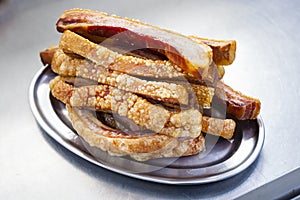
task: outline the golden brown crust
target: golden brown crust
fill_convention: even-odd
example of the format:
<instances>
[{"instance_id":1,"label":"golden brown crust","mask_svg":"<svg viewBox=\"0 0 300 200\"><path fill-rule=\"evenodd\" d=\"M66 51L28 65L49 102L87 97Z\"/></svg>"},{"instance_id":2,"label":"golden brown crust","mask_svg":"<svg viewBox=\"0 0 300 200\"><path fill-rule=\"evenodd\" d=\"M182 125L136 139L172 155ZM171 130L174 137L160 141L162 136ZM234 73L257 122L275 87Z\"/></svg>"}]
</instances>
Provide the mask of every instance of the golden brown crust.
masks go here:
<instances>
[{"instance_id":1,"label":"golden brown crust","mask_svg":"<svg viewBox=\"0 0 300 200\"><path fill-rule=\"evenodd\" d=\"M65 54L60 48L54 55L51 66L52 70L57 73L64 76L76 76L90 79L95 81L99 81L99 83L106 84L117 87L117 82L113 80L117 79L117 76L122 74L109 70L105 69L102 67L97 65L90 61L86 59L82 59L74 58ZM203 85L193 83L189 84L189 83L185 81L181 82L182 81L176 81L175 84L177 85L181 85L185 88L190 89L191 86L191 92L195 93L199 104L205 107L210 107L211 102L214 94L214 88ZM173 91L180 95L186 97L179 97L182 99L181 102L182 104L184 98L187 98L186 92L181 88L183 87L176 86ZM136 92L129 89L134 87L132 86L126 89L122 88L123 89L132 92ZM172 99L167 96L167 103L171 103ZM161 95L164 93L160 93L156 95ZM162 99L163 101L166 99ZM177 100L173 100L174 102Z\"/></svg>"},{"instance_id":2,"label":"golden brown crust","mask_svg":"<svg viewBox=\"0 0 300 200\"><path fill-rule=\"evenodd\" d=\"M182 81L187 81L198 82L203 85L204 81L196 78L187 73L177 66L165 60L159 60L155 55L148 52L143 53L145 57L140 57L140 55L133 52L121 52L125 50L122 50L112 47L108 47L113 51L117 50L123 54L118 63L113 63L106 68L116 71L125 73L131 75L141 77L153 78L166 79L172 79ZM60 67L60 65L67 65L69 68L80 63L82 65L97 65L97 64L75 54L70 55L66 55L58 46L51 46L46 49L40 52L40 56L42 61L44 65L49 64L47 65L52 65L56 64L56 67ZM224 65L216 65L216 69L219 74L213 75L218 77L218 79L222 79L225 73ZM148 59L152 60L156 60L154 64L149 63ZM211 74L207 74L211 79L215 79ZM75 58L81 61L72 60ZM139 59L138 63L135 59ZM207 79L206 82L210 80ZM137 57L133 59L133 57ZM55 61L53 64L53 60ZM155 57L156 59L152 58Z\"/></svg>"},{"instance_id":3,"label":"golden brown crust","mask_svg":"<svg viewBox=\"0 0 300 200\"><path fill-rule=\"evenodd\" d=\"M201 131L210 134L222 137L228 139L232 138L235 130L235 122L230 119L220 119L203 116L201 121L201 117L197 111L191 109L177 113L167 111L160 106L154 105L142 98L130 93L105 85L96 85L74 88L65 82L65 78L58 76L50 82L50 86L53 96L66 104L70 104L71 106L82 107L91 107L98 111L113 111L122 116L128 117L131 120L138 125L154 131L158 133L164 134L175 137L197 137Z\"/></svg>"},{"instance_id":4,"label":"golden brown crust","mask_svg":"<svg viewBox=\"0 0 300 200\"><path fill-rule=\"evenodd\" d=\"M73 86L66 84L60 76L56 76L55 78L51 80L49 84L50 90L53 96L57 98L57 99L61 101L65 104L69 104L71 98L73 94Z\"/></svg>"},{"instance_id":5,"label":"golden brown crust","mask_svg":"<svg viewBox=\"0 0 300 200\"><path fill-rule=\"evenodd\" d=\"M105 85L99 85L85 86L77 88L74 88L70 85L64 82L63 78L58 77L51 81L51 91L54 97L66 103L68 103L72 106L81 107L92 107L99 111L111 111L115 112L121 116L127 117L138 125L146 128L158 133L168 135L174 137L198 137L201 132L201 124L202 114L197 110L193 109L185 110L178 112L171 112L159 105L152 104L143 98L131 93L123 91L113 87Z\"/></svg>"},{"instance_id":6,"label":"golden brown crust","mask_svg":"<svg viewBox=\"0 0 300 200\"><path fill-rule=\"evenodd\" d=\"M211 105L212 100L214 95L214 89L215 88L202 85L196 84L190 83L192 84L190 84L197 99L197 102L204 107L210 107Z\"/></svg>"},{"instance_id":7,"label":"golden brown crust","mask_svg":"<svg viewBox=\"0 0 300 200\"><path fill-rule=\"evenodd\" d=\"M82 59L73 58L64 54L60 50L55 53L51 66L54 72L66 76L77 76L85 78L96 81L100 83L110 85L118 88L123 90L142 95L146 97L155 99L155 100L167 102L173 104L188 104L188 93L184 87L180 85L176 84L157 81L151 81L143 80L139 78L107 69L104 68L89 61Z\"/></svg>"},{"instance_id":8,"label":"golden brown crust","mask_svg":"<svg viewBox=\"0 0 300 200\"><path fill-rule=\"evenodd\" d=\"M144 161L149 159L167 157L178 157L196 154L205 149L204 139L201 134L196 139L179 140L173 137L159 134L140 136L125 136L116 132L111 129L106 129L104 125L93 115L92 111L75 108L67 105L69 116L73 126L79 135L92 146L94 146L113 155L122 156L129 155L133 158L140 161Z\"/></svg>"},{"instance_id":9,"label":"golden brown crust","mask_svg":"<svg viewBox=\"0 0 300 200\"><path fill-rule=\"evenodd\" d=\"M75 33L70 31L66 30L63 34L61 38L59 46L63 51L67 52L71 52L79 55L92 61L97 64L102 66L108 69L112 69L117 71L139 76L151 77L162 78L174 78L187 76L181 68L174 64L168 61L145 59L132 56L128 56L120 54L105 47L94 43Z\"/></svg>"},{"instance_id":10,"label":"golden brown crust","mask_svg":"<svg viewBox=\"0 0 300 200\"><path fill-rule=\"evenodd\" d=\"M120 54L105 47L94 43L73 32L69 31L65 31L62 36L60 43L60 48L67 52L72 52L90 60L99 65L106 68L132 75L139 76L149 77L164 78L169 78L184 77L183 70L177 66L168 61L156 60L145 59L132 56L128 56Z\"/></svg>"},{"instance_id":11,"label":"golden brown crust","mask_svg":"<svg viewBox=\"0 0 300 200\"><path fill-rule=\"evenodd\" d=\"M234 120L230 119L220 119L203 116L202 121L202 132L203 132L214 135L224 137L222 138L230 139L232 138L235 130L236 124Z\"/></svg>"}]
</instances>

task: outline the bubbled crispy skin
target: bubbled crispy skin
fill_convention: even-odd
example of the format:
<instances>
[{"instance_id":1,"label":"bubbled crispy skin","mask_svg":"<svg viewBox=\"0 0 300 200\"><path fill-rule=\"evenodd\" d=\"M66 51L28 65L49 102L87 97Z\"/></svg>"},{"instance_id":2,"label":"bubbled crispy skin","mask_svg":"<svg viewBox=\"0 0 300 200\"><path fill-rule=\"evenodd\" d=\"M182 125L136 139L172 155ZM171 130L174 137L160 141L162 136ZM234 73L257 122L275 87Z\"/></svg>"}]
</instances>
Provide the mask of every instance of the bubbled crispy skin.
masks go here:
<instances>
[{"instance_id":1,"label":"bubbled crispy skin","mask_svg":"<svg viewBox=\"0 0 300 200\"><path fill-rule=\"evenodd\" d=\"M232 138L235 130L236 124L234 120L230 119L222 119L214 118L203 116L202 121L202 132L203 132L214 135L224 137L222 138L230 139Z\"/></svg>"},{"instance_id":2,"label":"bubbled crispy skin","mask_svg":"<svg viewBox=\"0 0 300 200\"><path fill-rule=\"evenodd\" d=\"M112 85L120 89L146 96L148 96L156 100L169 101L169 103L180 104L188 104L188 94L185 88L179 85L171 84L165 82L153 81L148 81L140 79L136 77L131 76L127 74L120 73L116 71L110 72L109 66L115 63L124 58L125 57L121 55L108 49L92 43L78 35L67 30L63 35L60 43L60 47L69 51L73 52L91 60L98 64L98 65L94 65L90 63L78 61L78 65L80 65L82 71L78 71L82 77L94 80L104 84ZM55 70L56 65L52 68ZM104 67L100 67L100 65Z\"/></svg>"},{"instance_id":3,"label":"bubbled crispy skin","mask_svg":"<svg viewBox=\"0 0 300 200\"><path fill-rule=\"evenodd\" d=\"M106 151L113 155L122 156L129 155L136 160L143 161L155 158L170 157L178 157L196 154L204 150L205 144L203 136L200 134L197 138L184 140L179 140L173 137L159 134L149 135L131 136L125 135L115 130L108 128L104 125L93 115L92 111L73 107L67 105L67 109L69 114L70 119L74 128L81 137L91 145L99 148L104 151Z\"/></svg>"},{"instance_id":4,"label":"bubbled crispy skin","mask_svg":"<svg viewBox=\"0 0 300 200\"><path fill-rule=\"evenodd\" d=\"M106 69L86 59L81 59L77 58L67 55L60 49L55 52L53 57L51 67L53 71L63 76L76 76L90 79L98 82L104 84L106 84L120 88L122 84L120 84L116 81L118 76L126 76L121 73L114 71ZM176 85L169 83L170 84L165 83L162 85L168 85L168 87L172 89L172 92L169 92L169 96L163 96L164 92L163 91L167 92L168 88L161 88L155 92L146 91L148 97L149 95L155 96L163 101L167 103L175 103L177 101L184 104L188 96L184 88L193 89L190 92L196 93L195 94L199 104L205 107L209 107L213 97L214 92L213 88L198 84L190 84L186 81L181 82L177 80ZM132 90L133 86L121 88L121 89L126 90L132 92L137 92ZM139 79L126 75L130 80L139 80ZM136 81L133 82L129 82L132 84L130 85L135 84L135 88L138 85ZM157 84L160 82L152 82L148 81L147 84L153 83ZM137 81L141 84L145 84L145 81ZM141 94L146 95L145 93L138 93ZM170 87L173 85L175 87ZM178 97L179 101L178 99L174 97Z\"/></svg>"},{"instance_id":5,"label":"bubbled crispy skin","mask_svg":"<svg viewBox=\"0 0 300 200\"><path fill-rule=\"evenodd\" d=\"M71 98L73 94L73 90L74 88L70 85L66 85L63 81L59 81L61 80L60 77L55 77L57 78L52 79L49 84L50 90L53 96L55 97L62 102L66 104L69 104L70 102L70 98Z\"/></svg>"},{"instance_id":6,"label":"bubbled crispy skin","mask_svg":"<svg viewBox=\"0 0 300 200\"><path fill-rule=\"evenodd\" d=\"M183 71L175 65L171 64L169 61L157 60L156 61L124 55L119 54L104 47L97 46L104 49L101 53L108 52L109 56L104 56L106 57L101 56L101 61L96 58L92 58L92 56L86 56L93 60L93 63L89 60L85 59L74 59L64 53L62 49L58 49L55 53L53 57L54 65L59 60L64 60L64 64L68 65L72 64L76 66L81 65L85 66L92 65L97 66L111 70L117 71L123 73L136 76L148 77L157 78L179 78L177 77L183 78L188 75L183 73ZM110 56L115 60L108 63L103 63L104 59L110 59ZM85 55L87 54L82 52L81 55ZM69 35L69 37L73 37L74 36Z\"/></svg>"},{"instance_id":7,"label":"bubbled crispy skin","mask_svg":"<svg viewBox=\"0 0 300 200\"><path fill-rule=\"evenodd\" d=\"M97 85L85 86L77 88L74 88L70 85L64 82L63 78L59 76L54 79L50 82L52 95L65 103L69 103L71 106L82 107L90 107L100 111L111 111L115 112L121 116L127 117L138 125L146 128L158 133L174 137L198 137L201 132L202 121L201 123L202 115L198 110L192 109L184 110L176 112L171 112L159 105L152 104L145 99L134 94L120 90L111 86L103 85ZM66 97L65 93L70 94Z\"/></svg>"},{"instance_id":8,"label":"bubbled crispy skin","mask_svg":"<svg viewBox=\"0 0 300 200\"><path fill-rule=\"evenodd\" d=\"M209 87L202 85L199 84L195 84L191 83L192 91L193 92L195 93L195 97L196 97L199 104L204 107L210 107L211 105L212 100L214 95L214 89L213 87Z\"/></svg>"},{"instance_id":9,"label":"bubbled crispy skin","mask_svg":"<svg viewBox=\"0 0 300 200\"><path fill-rule=\"evenodd\" d=\"M53 95L55 97L66 104L78 107L91 107L99 111L113 111L117 113L121 116L127 117L138 125L160 133L175 137L197 137L201 131L210 134L222 137L228 139L232 138L235 130L235 122L230 119L219 119L205 116L201 118L198 112L192 109L176 113L167 111L161 107L152 104L141 98L129 93L115 89L106 85L99 85L87 86L79 88L76 88L64 82L64 78L70 82L69 78L57 76L50 83L50 88ZM82 82L85 80L78 80L78 82Z\"/></svg>"}]
</instances>

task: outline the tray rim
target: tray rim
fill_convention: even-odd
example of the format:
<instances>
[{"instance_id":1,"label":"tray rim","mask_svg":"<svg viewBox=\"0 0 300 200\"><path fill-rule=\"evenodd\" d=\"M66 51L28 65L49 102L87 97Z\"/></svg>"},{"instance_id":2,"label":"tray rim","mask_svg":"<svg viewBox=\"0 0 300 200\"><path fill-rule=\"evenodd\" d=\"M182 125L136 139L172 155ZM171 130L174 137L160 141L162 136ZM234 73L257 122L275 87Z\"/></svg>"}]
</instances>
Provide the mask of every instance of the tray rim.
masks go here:
<instances>
[{"instance_id":1,"label":"tray rim","mask_svg":"<svg viewBox=\"0 0 300 200\"><path fill-rule=\"evenodd\" d=\"M37 82L42 75L44 71L48 70L49 66L47 65L42 67L37 71L33 77L29 87L29 102L32 114L40 127L51 137L57 142L64 147L78 156L94 164L107 170L133 178L157 183L173 185L190 185L205 184L223 180L227 179L233 176L238 174L248 168L258 157L263 148L265 137L265 129L263 121L261 114L257 117L258 131L259 132L255 147L250 156L243 162L239 166L220 175L215 175L204 178L189 178L181 179L165 177L161 177L157 178L147 174L143 173L134 173L114 167L107 166L106 164L99 161L93 159L93 156L77 148L73 145L68 142L63 138L45 121L36 104L35 97L35 90Z\"/></svg>"}]
</instances>

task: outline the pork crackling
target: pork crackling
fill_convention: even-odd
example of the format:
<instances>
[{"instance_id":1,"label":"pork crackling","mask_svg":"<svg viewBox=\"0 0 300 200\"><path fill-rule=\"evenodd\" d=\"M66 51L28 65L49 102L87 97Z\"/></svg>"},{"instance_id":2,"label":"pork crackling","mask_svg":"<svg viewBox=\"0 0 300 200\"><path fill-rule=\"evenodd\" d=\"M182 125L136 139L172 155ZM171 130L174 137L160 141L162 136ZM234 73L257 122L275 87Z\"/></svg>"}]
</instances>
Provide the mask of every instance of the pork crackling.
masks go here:
<instances>
[{"instance_id":1,"label":"pork crackling","mask_svg":"<svg viewBox=\"0 0 300 200\"><path fill-rule=\"evenodd\" d=\"M79 107L73 107L67 104L67 108L70 119L74 128L81 137L92 146L96 147L104 151L107 151L110 155L119 156L124 156L128 155L134 159L140 161L145 161L150 159L168 157L179 157L197 154L205 149L205 141L203 136L201 133L198 137L182 140L175 137L171 137L167 135L159 134L153 134L147 135L142 134L138 135L129 135L119 130L113 129L107 126L95 117L93 111L86 109L82 109Z\"/></svg>"},{"instance_id":2,"label":"pork crackling","mask_svg":"<svg viewBox=\"0 0 300 200\"><path fill-rule=\"evenodd\" d=\"M77 107L89 107L98 111L112 111L121 116L124 116L128 118L138 125L146 128L158 133L168 135L174 137L198 137L201 131L210 134L223 137L228 139L232 138L235 128L235 122L229 118L224 120L208 117L203 117L199 111L194 109L190 109L178 111L170 111L165 109L159 105L150 103L146 100L131 93L123 91L113 87L105 85L96 85L84 86L77 88L67 83L65 77L58 76L50 82L51 93L55 97L66 104Z\"/></svg>"},{"instance_id":3,"label":"pork crackling","mask_svg":"<svg viewBox=\"0 0 300 200\"><path fill-rule=\"evenodd\" d=\"M130 44L134 44L136 49L144 48L151 49L156 49L164 53L168 59L180 67L187 72L197 77L205 77L208 71L208 69L212 61L212 50L208 45L195 41L188 37L178 33L140 22L136 20L131 20L127 18L123 18L113 15L109 15L105 13L96 11L80 9L72 9L64 12L60 17L57 23L57 31L63 32L69 30L82 34L87 37L87 33L97 36L97 33L103 33L105 37L121 37L117 40L126 41Z\"/></svg>"},{"instance_id":4,"label":"pork crackling","mask_svg":"<svg viewBox=\"0 0 300 200\"><path fill-rule=\"evenodd\" d=\"M214 88L203 85L192 83L188 83L187 81L179 82L181 81L171 82L162 82L162 80L156 81L148 81L144 80L122 73L108 69L96 64L93 62L86 59L82 59L70 56L66 54L59 48L54 54L51 65L52 70L58 74L65 76L75 76L84 78L99 82L99 83L113 86L123 90L135 93L142 95L146 97L150 97L156 99L160 99L164 102L172 104L188 104L188 100L191 92L194 93L199 104L204 107L209 107L211 103L213 96L214 92ZM144 91L140 89L144 87Z\"/></svg>"},{"instance_id":5,"label":"pork crackling","mask_svg":"<svg viewBox=\"0 0 300 200\"><path fill-rule=\"evenodd\" d=\"M178 112L171 112L159 105L148 102L147 100L132 93L124 91L108 85L94 85L75 88L71 85L65 82L63 77L58 76L50 82L50 88L53 96L65 103L74 106L95 108L96 110L103 111L111 111L115 112L121 116L127 117L137 124L157 133L168 135L174 137L198 137L201 132L202 121L201 123L202 115L198 110L192 108Z\"/></svg>"}]
</instances>

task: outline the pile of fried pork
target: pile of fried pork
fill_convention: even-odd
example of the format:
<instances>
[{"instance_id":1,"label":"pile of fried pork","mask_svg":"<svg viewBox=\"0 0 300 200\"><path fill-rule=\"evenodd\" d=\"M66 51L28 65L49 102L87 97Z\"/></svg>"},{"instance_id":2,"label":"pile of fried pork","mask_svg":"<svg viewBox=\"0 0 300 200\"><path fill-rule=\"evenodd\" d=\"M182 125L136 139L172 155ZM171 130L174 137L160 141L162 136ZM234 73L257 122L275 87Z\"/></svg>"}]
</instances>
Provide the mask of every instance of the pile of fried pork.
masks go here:
<instances>
[{"instance_id":1,"label":"pile of fried pork","mask_svg":"<svg viewBox=\"0 0 300 200\"><path fill-rule=\"evenodd\" d=\"M211 134L226 139L231 139L234 134L239 134L235 130L236 124L235 120L247 120L256 119L260 111L260 100L241 94L225 84L221 80L225 73L224 66L232 63L235 58L236 44L235 40L214 40L192 36L187 36L143 23L139 21L107 14L102 12L79 9L72 9L64 12L56 23L57 29L62 35L59 45L50 47L40 53L43 64L48 64L57 75L50 83L51 95L65 104L73 127L82 138L91 145L116 156L129 156L136 160L143 161L155 158L187 156L197 154L205 149L205 134ZM215 109L212 102L216 99L225 105L225 115L219 118L213 117L203 111Z\"/></svg>"}]
</instances>

